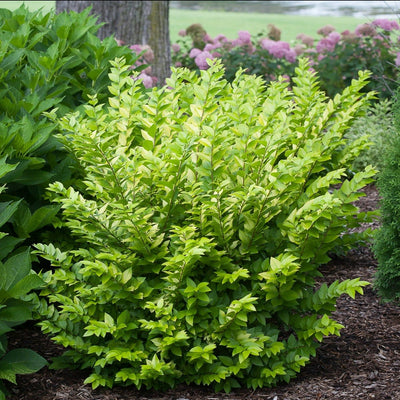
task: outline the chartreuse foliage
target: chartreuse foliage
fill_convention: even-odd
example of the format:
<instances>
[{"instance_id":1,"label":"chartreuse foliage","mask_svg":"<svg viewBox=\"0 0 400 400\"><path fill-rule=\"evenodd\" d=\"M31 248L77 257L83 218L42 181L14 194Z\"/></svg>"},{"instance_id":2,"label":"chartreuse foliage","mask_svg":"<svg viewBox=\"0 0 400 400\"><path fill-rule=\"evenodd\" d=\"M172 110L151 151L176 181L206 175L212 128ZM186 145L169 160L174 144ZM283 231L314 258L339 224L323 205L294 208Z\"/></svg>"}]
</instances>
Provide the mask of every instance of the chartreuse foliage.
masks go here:
<instances>
[{"instance_id":1,"label":"chartreuse foliage","mask_svg":"<svg viewBox=\"0 0 400 400\"><path fill-rule=\"evenodd\" d=\"M45 359L29 349L13 349L7 353L7 333L11 331L13 327L22 323L31 318L32 306L24 296L31 290L37 288L43 284L42 279L36 274L31 271L31 266L29 248L14 250L15 246L22 240L9 235L5 232L0 232L0 400L5 399L6 393L2 380L7 380L16 384L16 374L32 373L43 367L46 363ZM10 220L17 210L18 202L8 201L10 202L0 202L0 229ZM5 158L0 158L0 178L11 171L16 167L7 164ZM6 187L0 186L0 194L4 191Z\"/></svg>"},{"instance_id":2,"label":"chartreuse foliage","mask_svg":"<svg viewBox=\"0 0 400 400\"><path fill-rule=\"evenodd\" d=\"M60 120L65 131L64 143L76 156L86 173L82 193L56 182L49 187L52 200L62 208L64 226L69 228L75 238L75 247L60 249L53 245L37 245L37 253L50 261L55 268L42 276L47 283L38 310L44 320L40 323L43 331L52 335L54 341L70 348L62 357L61 364L89 368L90 374L85 383L110 386L116 383L152 387L173 386L178 383L212 384L215 388L228 390L243 385L254 388L273 385L282 380L290 381L308 361L326 335L338 334L342 326L330 317L338 297L344 293L354 297L367 283L355 279L314 287L319 265L329 260L328 253L338 248L347 249L359 238L352 238L348 231L367 218L351 203L362 195L359 191L376 172L370 167L348 179L345 169L363 147L355 142L344 150L344 132L372 95L360 96L359 91L367 84L368 73L363 72L342 94L329 101L318 88L317 80L304 60L300 63L292 90L281 80L266 88L262 79L239 72L232 84L223 79L223 68L218 62L199 76L185 69L175 69L166 86L143 95L135 81L125 76L129 67L119 58L112 65L109 105L98 104L95 96L85 108L86 117L72 114Z\"/></svg>"},{"instance_id":3,"label":"chartreuse foliage","mask_svg":"<svg viewBox=\"0 0 400 400\"><path fill-rule=\"evenodd\" d=\"M379 191L382 198L382 225L375 237L373 249L378 262L378 268L375 281L375 286L383 299L399 301L400 297L400 204L399 200L400 186L400 91L398 90L396 94L393 106L393 116L396 133L393 136L390 146L386 149L383 169L379 175L378 182Z\"/></svg>"}]
</instances>

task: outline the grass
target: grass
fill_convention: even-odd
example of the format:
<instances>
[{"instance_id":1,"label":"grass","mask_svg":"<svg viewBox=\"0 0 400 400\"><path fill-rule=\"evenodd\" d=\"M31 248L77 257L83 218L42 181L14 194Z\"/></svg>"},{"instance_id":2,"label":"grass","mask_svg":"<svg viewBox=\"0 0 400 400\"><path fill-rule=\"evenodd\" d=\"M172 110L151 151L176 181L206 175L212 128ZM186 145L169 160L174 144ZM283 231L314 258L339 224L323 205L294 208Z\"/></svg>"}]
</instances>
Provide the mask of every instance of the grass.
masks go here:
<instances>
[{"instance_id":1,"label":"grass","mask_svg":"<svg viewBox=\"0 0 400 400\"><path fill-rule=\"evenodd\" d=\"M282 31L282 40L289 41L294 40L299 33L304 33L314 37L318 36L316 32L320 28L325 25L330 24L334 26L338 32L348 29L352 30L361 23L368 22L368 18L361 19L350 17L324 17L306 16L286 15L255 13L242 13L234 12L191 10L176 9L170 8L170 31L171 41L174 42L179 38L178 32L183 29L194 23L200 23L212 38L221 33L232 39L236 38L239 30L247 30L253 35L267 30L267 25L271 23L277 26ZM29 8L33 10L43 7L45 12L50 11L55 5L55 1L25 1ZM14 9L21 5L23 1L0 1L0 7Z\"/></svg>"},{"instance_id":2,"label":"grass","mask_svg":"<svg viewBox=\"0 0 400 400\"><path fill-rule=\"evenodd\" d=\"M172 42L176 40L179 30L184 29L194 23L200 23L212 38L221 33L232 39L237 37L238 30L247 30L253 35L267 30L267 24L273 24L281 30L282 34L281 39L287 41L294 40L299 33L303 33L317 38L317 30L323 26L330 24L334 26L339 33L347 29L354 30L357 25L369 21L366 19L359 19L351 17L325 17L303 16L289 15L244 13L213 11L197 11L177 9L171 9L170 14L170 33Z\"/></svg>"},{"instance_id":3,"label":"grass","mask_svg":"<svg viewBox=\"0 0 400 400\"><path fill-rule=\"evenodd\" d=\"M23 3L24 3L30 8L28 9L35 10L40 9L42 6L44 12L48 12L54 8L55 6L55 1L32 1L28 0L30 1L0 1L0 8L7 8L11 10L13 10L17 8Z\"/></svg>"}]
</instances>

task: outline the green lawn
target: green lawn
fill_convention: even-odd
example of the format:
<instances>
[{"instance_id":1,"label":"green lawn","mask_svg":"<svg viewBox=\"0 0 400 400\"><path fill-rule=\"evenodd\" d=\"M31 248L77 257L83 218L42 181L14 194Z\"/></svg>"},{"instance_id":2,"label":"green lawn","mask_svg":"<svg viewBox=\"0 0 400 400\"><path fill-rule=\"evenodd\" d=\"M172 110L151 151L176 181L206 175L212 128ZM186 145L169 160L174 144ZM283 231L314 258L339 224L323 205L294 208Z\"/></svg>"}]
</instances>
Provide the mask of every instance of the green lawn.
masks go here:
<instances>
[{"instance_id":1,"label":"green lawn","mask_svg":"<svg viewBox=\"0 0 400 400\"><path fill-rule=\"evenodd\" d=\"M31 10L35 10L40 8L43 7L43 10L46 12L50 11L54 6L55 5L55 1L32 1L28 0L30 1L0 1L0 7L3 8L7 8L11 10L13 10L17 8L23 3L25 3Z\"/></svg>"},{"instance_id":2,"label":"green lawn","mask_svg":"<svg viewBox=\"0 0 400 400\"><path fill-rule=\"evenodd\" d=\"M282 40L289 41L295 39L299 33L304 33L314 37L318 36L316 31L323 26L330 24L334 26L339 33L347 29L352 30L358 25L368 21L365 19L358 19L350 17L316 17L289 15L243 13L229 12L203 11L198 11L171 9L170 14L170 32L172 42L176 39L179 30L184 29L194 23L200 23L212 38L221 33L232 39L237 37L238 30L247 30L252 34L256 34L267 29L267 25L272 23L278 27L282 33Z\"/></svg>"},{"instance_id":3,"label":"green lawn","mask_svg":"<svg viewBox=\"0 0 400 400\"><path fill-rule=\"evenodd\" d=\"M266 30L268 24L275 24L282 32L282 40L291 41L300 33L304 33L312 36L317 37L316 31L321 27L327 24L332 24L339 33L346 29L353 30L359 23L368 22L367 19L358 19L350 17L316 17L254 13L244 13L213 11L198 11L175 9L170 9L170 29L171 41L174 42L178 39L178 32L183 29L194 23L200 23L212 37L220 33L224 34L229 38L236 38L238 30L248 30L252 35ZM37 9L43 7L45 11L52 9L55 3L54 1L26 1L25 3L32 9ZM0 7L14 9L24 2L21 1L0 1Z\"/></svg>"}]
</instances>

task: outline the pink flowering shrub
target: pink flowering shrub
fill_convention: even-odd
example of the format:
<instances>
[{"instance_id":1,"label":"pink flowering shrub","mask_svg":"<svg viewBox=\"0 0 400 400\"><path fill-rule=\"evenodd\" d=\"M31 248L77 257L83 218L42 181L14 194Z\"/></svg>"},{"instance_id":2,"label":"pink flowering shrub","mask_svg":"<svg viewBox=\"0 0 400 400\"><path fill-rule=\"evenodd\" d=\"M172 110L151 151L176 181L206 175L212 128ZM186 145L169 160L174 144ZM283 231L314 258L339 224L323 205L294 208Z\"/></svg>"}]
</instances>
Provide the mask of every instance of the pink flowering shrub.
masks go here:
<instances>
[{"instance_id":1,"label":"pink flowering shrub","mask_svg":"<svg viewBox=\"0 0 400 400\"><path fill-rule=\"evenodd\" d=\"M195 58L194 60L199 70L205 70L209 68L209 66L207 62L207 59L212 59L214 58L212 54L208 51L201 51Z\"/></svg>"},{"instance_id":2,"label":"pink flowering shrub","mask_svg":"<svg viewBox=\"0 0 400 400\"><path fill-rule=\"evenodd\" d=\"M240 68L244 69L245 73L260 75L268 82L282 76L289 81L298 63L299 57L307 57L320 79L322 88L331 98L350 84L352 79L357 78L359 70L369 70L374 74L366 90L376 90L380 97L389 97L394 89L400 62L400 27L397 22L384 19L377 19L369 23L361 24L352 32L347 30L339 34L332 25L324 26L316 32L321 36L319 41L303 33L297 35L297 42L291 44L280 40L280 30L272 25L268 26L269 32L252 37L248 31L239 31L237 39L229 39L221 34L212 39L200 24L195 24L179 32L180 40L172 45L172 66L185 67L198 72L209 68L208 60L221 59L225 67L225 78L231 82ZM143 68L138 79L142 79L145 87L154 87L157 81L151 75L151 64L155 56L148 46L133 45L129 47L141 56L134 68Z\"/></svg>"},{"instance_id":3,"label":"pink flowering shrub","mask_svg":"<svg viewBox=\"0 0 400 400\"><path fill-rule=\"evenodd\" d=\"M296 59L296 54L295 50L290 48L289 42L280 41L276 41L266 38L260 41L261 48L267 50L269 54L279 59L285 58L288 62L294 63Z\"/></svg>"},{"instance_id":4,"label":"pink flowering shrub","mask_svg":"<svg viewBox=\"0 0 400 400\"><path fill-rule=\"evenodd\" d=\"M400 26L399 25L396 21L384 19L377 19L372 22L372 25L380 28L388 32L392 31L393 30L400 30Z\"/></svg>"},{"instance_id":5,"label":"pink flowering shrub","mask_svg":"<svg viewBox=\"0 0 400 400\"><path fill-rule=\"evenodd\" d=\"M370 70L372 74L371 80L365 90L374 90L378 92L379 97L384 98L392 95L396 82L400 61L398 37L400 33L400 27L397 22L384 19L377 19L372 22L359 25L354 32L345 31L340 34L333 30L331 26L322 28L318 31L323 37L316 43L315 50L307 53L313 65L321 80L321 86L331 98L351 84L352 79L356 78L359 70Z\"/></svg>"},{"instance_id":6,"label":"pink flowering shrub","mask_svg":"<svg viewBox=\"0 0 400 400\"><path fill-rule=\"evenodd\" d=\"M314 69L319 75L322 87L329 96L333 96L349 85L352 79L356 78L359 70L369 69L373 74L372 79L366 90L376 90L381 97L388 97L391 93L397 78L397 71L400 64L400 51L398 37L400 33L400 27L397 22L384 19L377 19L370 23L359 25L354 32L346 31L339 34L332 25L323 26L317 33L322 37L318 40L301 33L297 37L297 43L291 44L280 40L280 32L276 27L263 37L252 38L248 31L239 31L236 39L231 40L222 35L211 38L199 24L193 25L186 30L179 33L183 37L178 44L173 44L173 65L186 67L192 70L209 69L207 59L220 58L225 66L225 76L230 82L234 79L236 72L239 68L244 69L246 73L260 75L267 81L273 80L280 76L292 77L299 57L307 57Z\"/></svg>"},{"instance_id":7,"label":"pink flowering shrub","mask_svg":"<svg viewBox=\"0 0 400 400\"><path fill-rule=\"evenodd\" d=\"M331 25L326 25L318 30L317 33L325 37L329 35L331 33L335 31L335 28Z\"/></svg>"},{"instance_id":8,"label":"pink flowering shrub","mask_svg":"<svg viewBox=\"0 0 400 400\"><path fill-rule=\"evenodd\" d=\"M330 97L340 92L351 83L352 79L357 78L359 70L370 70L372 74L372 79L365 90L376 90L381 98L390 97L396 84L400 60L400 27L397 22L384 19L376 19L370 23L359 25L353 32L345 31L341 33L337 32L333 26L328 25L319 29L317 33L322 36L317 40L304 34L297 35L297 43L293 44L279 40L280 35L275 36L276 41L268 34L264 37L252 38L248 32L240 31L237 39L229 40L221 34L214 39L207 37L204 41L206 46L202 49L197 49L197 54L193 55L190 50L190 42L186 42L187 48L186 52L190 55L192 64L183 62L181 64L191 69L208 68L205 58L221 58L226 68L226 78L231 81L239 68L245 69L246 73L260 75L268 81L273 80L280 76L291 77L297 64L298 57L307 57L321 80L321 86ZM182 53L176 53L178 59Z\"/></svg>"},{"instance_id":9,"label":"pink flowering shrub","mask_svg":"<svg viewBox=\"0 0 400 400\"><path fill-rule=\"evenodd\" d=\"M341 35L337 32L331 32L330 34L323 38L317 43L316 47L316 51L319 53L327 52L332 51L334 50L336 46L339 42L341 38Z\"/></svg>"},{"instance_id":10,"label":"pink flowering shrub","mask_svg":"<svg viewBox=\"0 0 400 400\"><path fill-rule=\"evenodd\" d=\"M193 34L186 36L177 43L172 45L173 49L172 58L174 66L183 66L193 70L209 69L207 59L211 59L220 58L225 66L225 78L231 82L240 68L244 69L246 73L260 75L267 81L274 79L279 75L292 76L297 65L297 53L295 49L290 47L289 43L278 40L272 40L271 37L280 38L280 32L276 27L270 26L270 31L268 37L257 40L251 37L250 33L246 31L239 31L236 39L231 40L222 35L217 35L214 39L206 34L199 41L198 35L193 41ZM179 46L179 51L173 50ZM204 46L200 46L199 43L204 43ZM197 25L198 32L201 31Z\"/></svg>"}]
</instances>

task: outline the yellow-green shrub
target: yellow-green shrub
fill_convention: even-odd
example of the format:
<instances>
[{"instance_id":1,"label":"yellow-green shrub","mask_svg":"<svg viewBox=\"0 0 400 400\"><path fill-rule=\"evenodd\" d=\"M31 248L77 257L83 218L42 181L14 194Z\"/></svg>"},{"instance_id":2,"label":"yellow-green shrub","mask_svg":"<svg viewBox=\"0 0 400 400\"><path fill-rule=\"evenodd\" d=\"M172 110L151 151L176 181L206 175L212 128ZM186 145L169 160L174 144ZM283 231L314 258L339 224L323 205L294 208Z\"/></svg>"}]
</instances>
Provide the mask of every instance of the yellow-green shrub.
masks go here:
<instances>
[{"instance_id":1,"label":"yellow-green shrub","mask_svg":"<svg viewBox=\"0 0 400 400\"><path fill-rule=\"evenodd\" d=\"M282 79L266 88L262 79L238 73L232 84L223 79L223 68L217 63L199 76L187 70L175 69L167 87L143 94L127 75L128 66L116 59L112 67L109 105L98 104L95 97L86 108L86 116L72 115L62 119L61 126L66 132L64 143L76 156L86 174L83 193L54 182L50 187L51 199L61 205L64 224L75 238L75 247L60 249L52 245L37 245L38 254L49 260L55 268L42 276L49 286L43 291L39 311L43 319L40 326L58 343L70 348L63 357L62 363L89 369L88 383L111 386L115 383L154 387L173 386L179 383L214 384L215 388L229 390L240 385L256 388L291 380L308 361L325 335L338 334L342 326L330 317L338 297L345 293L353 297L366 283L355 279L314 287L319 265L328 261L330 250L350 248L360 237L355 238L347 232L368 217L351 203L362 195L359 191L375 173L371 167L347 179L346 170L365 142L353 142L350 148L343 149L345 130L373 94L359 95L369 76L365 73L340 95L329 101L318 88L316 78L302 60L291 91Z\"/></svg>"}]
</instances>

